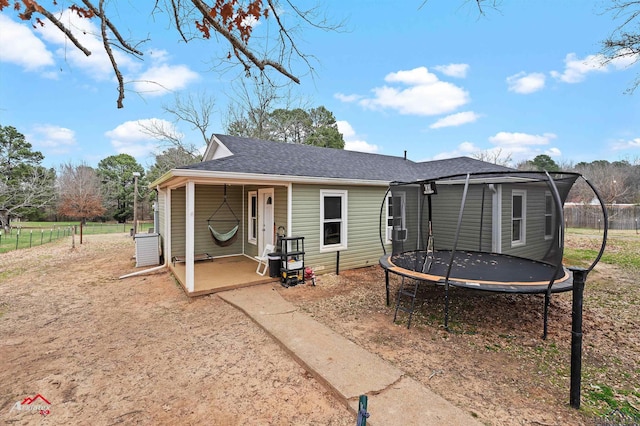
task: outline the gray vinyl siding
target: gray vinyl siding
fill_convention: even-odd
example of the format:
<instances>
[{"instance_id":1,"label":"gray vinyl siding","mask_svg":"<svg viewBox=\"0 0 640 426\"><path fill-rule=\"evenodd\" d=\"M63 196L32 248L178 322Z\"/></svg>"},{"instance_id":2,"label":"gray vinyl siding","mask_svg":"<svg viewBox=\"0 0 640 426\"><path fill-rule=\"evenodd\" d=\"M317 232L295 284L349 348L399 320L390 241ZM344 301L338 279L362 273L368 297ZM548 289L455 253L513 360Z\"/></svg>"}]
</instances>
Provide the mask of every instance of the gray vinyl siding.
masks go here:
<instances>
[{"instance_id":1,"label":"gray vinyl siding","mask_svg":"<svg viewBox=\"0 0 640 426\"><path fill-rule=\"evenodd\" d=\"M287 215L288 193L288 188L280 186L274 188L274 222L276 233L279 227L283 227L285 232L285 237L287 230ZM278 237L274 236L274 243L277 243L277 238Z\"/></svg>"},{"instance_id":2,"label":"gray vinyl siding","mask_svg":"<svg viewBox=\"0 0 640 426\"><path fill-rule=\"evenodd\" d=\"M319 273L336 272L337 252L320 252L320 237L321 233L320 214L320 190L336 190L347 191L347 249L340 251L340 270L344 270L378 264L378 260L383 253L379 237L379 221L380 209L387 187L360 187L317 185L298 185L294 184L292 190L292 223L291 236L305 236L305 264L313 268Z\"/></svg>"},{"instance_id":3,"label":"gray vinyl siding","mask_svg":"<svg viewBox=\"0 0 640 426\"><path fill-rule=\"evenodd\" d=\"M184 186L171 191L171 252L172 256L181 256L185 254L185 217L186 211L185 204L186 190Z\"/></svg>"},{"instance_id":4,"label":"gray vinyl siding","mask_svg":"<svg viewBox=\"0 0 640 426\"><path fill-rule=\"evenodd\" d=\"M545 187L539 187L520 185L504 185L503 191L502 214L503 237L502 240L502 252L508 254L539 260L543 258L553 240L545 240L544 234L545 220ZM526 204L525 245L512 247L512 226L511 222L512 208L512 193L514 189L526 191Z\"/></svg>"},{"instance_id":5,"label":"gray vinyl siding","mask_svg":"<svg viewBox=\"0 0 640 426\"><path fill-rule=\"evenodd\" d=\"M195 185L194 243L194 254L208 253L212 256L219 256L242 253L242 236L245 231L242 222L238 231L240 235L234 244L227 247L221 247L216 245L209 231L207 220L223 201L223 186ZM171 208L172 256L185 256L185 242L186 188L182 187L173 190L171 195L172 199ZM235 226L235 220L230 210L225 205L214 217L223 221L212 223L212 227L219 232L226 232ZM240 219L242 210L242 188L229 186L227 190L227 200L236 215Z\"/></svg>"},{"instance_id":6,"label":"gray vinyl siding","mask_svg":"<svg viewBox=\"0 0 640 426\"><path fill-rule=\"evenodd\" d=\"M484 207L482 207L483 193L483 185L469 185L458 241L457 250L491 251L492 243L492 192L485 188L484 201ZM435 249L451 249L454 243L457 229L459 213L465 185L438 185L438 193L432 197L433 201L433 223L434 245ZM480 228L482 222L482 231Z\"/></svg>"},{"instance_id":7,"label":"gray vinyl siding","mask_svg":"<svg viewBox=\"0 0 640 426\"><path fill-rule=\"evenodd\" d=\"M227 186L227 204L221 207L212 219L211 225L217 232L226 233L237 224L236 217L241 220L237 240L231 245L227 247L221 247L216 244L208 228L208 218L222 205L224 198L224 186L195 185L194 246L195 254L207 253L215 257L242 253L243 238L245 225L242 221L243 198L242 186Z\"/></svg>"},{"instance_id":8,"label":"gray vinyl siding","mask_svg":"<svg viewBox=\"0 0 640 426\"><path fill-rule=\"evenodd\" d=\"M160 236L160 243L161 251L163 255L166 253L164 246L164 242L166 238L165 232L166 216L165 202L166 200L166 190L159 190L158 193L158 198L157 202L158 208L158 229L154 229Z\"/></svg>"}]
</instances>

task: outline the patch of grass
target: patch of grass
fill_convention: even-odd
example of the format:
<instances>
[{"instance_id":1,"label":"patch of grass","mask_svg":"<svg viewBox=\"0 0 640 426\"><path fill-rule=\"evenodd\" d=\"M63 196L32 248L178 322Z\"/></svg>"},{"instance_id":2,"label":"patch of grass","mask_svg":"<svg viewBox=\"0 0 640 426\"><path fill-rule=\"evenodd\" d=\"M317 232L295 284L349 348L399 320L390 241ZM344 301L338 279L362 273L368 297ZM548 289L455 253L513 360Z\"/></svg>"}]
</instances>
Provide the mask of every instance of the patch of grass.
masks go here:
<instances>
[{"instance_id":1,"label":"patch of grass","mask_svg":"<svg viewBox=\"0 0 640 426\"><path fill-rule=\"evenodd\" d=\"M593 414L603 417L611 416L613 414L622 418L636 421L640 420L640 411L627 400L631 397L638 398L638 392L624 391L617 391L611 387L603 384L591 385L589 390L585 393L584 397L588 410L593 412Z\"/></svg>"}]
</instances>

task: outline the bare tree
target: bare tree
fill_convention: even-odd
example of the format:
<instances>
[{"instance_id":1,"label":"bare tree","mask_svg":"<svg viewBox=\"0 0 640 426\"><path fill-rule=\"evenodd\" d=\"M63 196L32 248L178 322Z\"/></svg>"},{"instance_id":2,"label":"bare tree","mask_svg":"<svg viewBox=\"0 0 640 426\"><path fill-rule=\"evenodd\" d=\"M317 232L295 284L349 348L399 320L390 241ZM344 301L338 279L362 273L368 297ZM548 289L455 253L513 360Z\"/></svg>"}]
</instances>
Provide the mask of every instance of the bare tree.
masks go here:
<instances>
[{"instance_id":1,"label":"bare tree","mask_svg":"<svg viewBox=\"0 0 640 426\"><path fill-rule=\"evenodd\" d=\"M603 43L603 52L607 62L618 60L627 60L632 64L640 61L640 1L636 0L611 0L611 5L606 10L612 14L615 20L619 23L611 34ZM639 75L627 90L631 94L640 84L640 77Z\"/></svg>"},{"instance_id":2,"label":"bare tree","mask_svg":"<svg viewBox=\"0 0 640 426\"><path fill-rule=\"evenodd\" d=\"M166 126L164 121L156 120L138 121L142 131L155 139L172 147L188 153L194 157L198 157L200 149L203 145L205 146L209 143L211 122L215 111L215 98L205 92L200 92L196 95L190 94L183 96L176 94L172 105L164 104L162 107L167 114L171 115L173 119L174 127L170 127ZM191 130L197 130L201 136L202 144L184 142L184 135L175 130L181 123L186 123L190 126Z\"/></svg>"},{"instance_id":3,"label":"bare tree","mask_svg":"<svg viewBox=\"0 0 640 426\"><path fill-rule=\"evenodd\" d=\"M231 135L249 137L261 139L270 139L270 113L278 107L288 107L291 102L291 94L287 91L283 92L267 82L262 76L249 80L240 80L232 86L234 94L230 95L231 100L225 120L226 132Z\"/></svg>"},{"instance_id":4,"label":"bare tree","mask_svg":"<svg viewBox=\"0 0 640 426\"><path fill-rule=\"evenodd\" d=\"M21 174L20 182L16 185L7 180L0 178L0 223L1 227L7 230L9 226L11 217L18 215L22 211L32 208L41 208L50 204L55 199L55 194L53 189L54 171L41 167L30 167Z\"/></svg>"},{"instance_id":5,"label":"bare tree","mask_svg":"<svg viewBox=\"0 0 640 426\"><path fill-rule=\"evenodd\" d=\"M491 149L477 152L471 155L475 159L491 163L504 166L510 166L512 161L512 153L504 152L501 147L496 149Z\"/></svg>"},{"instance_id":6,"label":"bare tree","mask_svg":"<svg viewBox=\"0 0 640 426\"><path fill-rule=\"evenodd\" d=\"M575 170L582 174L596 187L606 204L624 203L630 201L634 196L634 188L630 179L633 175L634 169L629 163L621 164L611 163L605 160L600 160L589 163L578 163ZM578 197L580 202L590 202L594 195L590 189L578 187L575 193Z\"/></svg>"},{"instance_id":7,"label":"bare tree","mask_svg":"<svg viewBox=\"0 0 640 426\"><path fill-rule=\"evenodd\" d=\"M79 219L84 223L87 219L99 216L103 214L105 210L101 193L101 182L95 170L86 164L74 165L70 163L61 165L57 180L58 206L58 213L64 216Z\"/></svg>"},{"instance_id":8,"label":"bare tree","mask_svg":"<svg viewBox=\"0 0 640 426\"><path fill-rule=\"evenodd\" d=\"M290 82L301 83L293 70L297 58L305 64L309 72L313 72L311 58L300 50L294 40L294 34L299 26L333 30L338 29L342 24L331 25L317 6L306 9L293 4L291 0L249 0L245 1L229 0L218 0L209 5L203 0L158 0L149 3L150 15L165 14L170 18L175 29L184 42L199 39L223 40L222 49L218 54L224 61L241 67L247 76L254 70L266 76L268 70L274 71L276 76L282 76ZM122 35L130 32L123 22L129 13L137 13L140 5L116 1L111 3L100 0L95 5L91 0L69 1L68 9L81 18L98 20L100 30L99 38L109 59L118 84L117 108L123 108L125 95L125 81L114 53L114 49L141 59L144 55L139 46L151 38L131 42ZM50 6L43 6L41 1L33 0L11 3L7 0L0 0L0 11L17 14L19 18L41 26L48 21L61 31L73 45L87 56L93 53L75 36L73 24L58 18L61 7L56 1ZM257 24L268 20L271 24L261 25L260 36L252 37Z\"/></svg>"}]
</instances>

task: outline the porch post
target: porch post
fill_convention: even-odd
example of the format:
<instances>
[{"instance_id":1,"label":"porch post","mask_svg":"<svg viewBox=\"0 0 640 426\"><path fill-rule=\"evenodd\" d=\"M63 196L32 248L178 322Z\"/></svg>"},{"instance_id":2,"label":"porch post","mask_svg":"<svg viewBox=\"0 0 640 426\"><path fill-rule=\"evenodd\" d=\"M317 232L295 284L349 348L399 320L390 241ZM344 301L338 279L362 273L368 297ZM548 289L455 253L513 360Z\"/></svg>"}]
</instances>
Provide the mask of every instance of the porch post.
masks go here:
<instances>
[{"instance_id":1,"label":"porch post","mask_svg":"<svg viewBox=\"0 0 640 426\"><path fill-rule=\"evenodd\" d=\"M186 193L185 200L186 204L185 227L185 285L188 292L194 292L195 288L194 271L194 232L195 210L195 185L193 181L189 181L186 185Z\"/></svg>"},{"instance_id":2,"label":"porch post","mask_svg":"<svg viewBox=\"0 0 640 426\"><path fill-rule=\"evenodd\" d=\"M171 213L171 205L172 207L171 198L172 191L169 187L164 191L166 192L164 202L164 211L165 215L164 220L164 244L165 264L167 264L171 261L172 257L172 245L171 222L172 218Z\"/></svg>"}]
</instances>

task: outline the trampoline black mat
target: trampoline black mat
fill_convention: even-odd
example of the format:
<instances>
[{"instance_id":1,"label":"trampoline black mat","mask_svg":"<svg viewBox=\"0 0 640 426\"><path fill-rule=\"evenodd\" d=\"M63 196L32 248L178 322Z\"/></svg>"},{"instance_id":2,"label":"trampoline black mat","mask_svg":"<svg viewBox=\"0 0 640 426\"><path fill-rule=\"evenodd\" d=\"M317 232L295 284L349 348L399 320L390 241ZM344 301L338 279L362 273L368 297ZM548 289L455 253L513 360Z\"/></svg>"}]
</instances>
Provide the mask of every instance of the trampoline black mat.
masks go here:
<instances>
[{"instance_id":1,"label":"trampoline black mat","mask_svg":"<svg viewBox=\"0 0 640 426\"><path fill-rule=\"evenodd\" d=\"M560 268L557 274L555 265L529 259L502 254L470 251L457 251L454 256L449 281L451 285L473 289L500 292L543 293L547 291L550 280L555 276L552 292L559 292L571 290L572 285L569 272L564 268ZM380 265L390 272L410 278L444 284L451 255L451 251L434 251L430 267L428 260L425 266L425 251L419 251L383 256L380 260Z\"/></svg>"}]
</instances>

